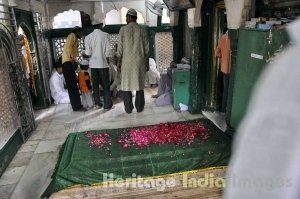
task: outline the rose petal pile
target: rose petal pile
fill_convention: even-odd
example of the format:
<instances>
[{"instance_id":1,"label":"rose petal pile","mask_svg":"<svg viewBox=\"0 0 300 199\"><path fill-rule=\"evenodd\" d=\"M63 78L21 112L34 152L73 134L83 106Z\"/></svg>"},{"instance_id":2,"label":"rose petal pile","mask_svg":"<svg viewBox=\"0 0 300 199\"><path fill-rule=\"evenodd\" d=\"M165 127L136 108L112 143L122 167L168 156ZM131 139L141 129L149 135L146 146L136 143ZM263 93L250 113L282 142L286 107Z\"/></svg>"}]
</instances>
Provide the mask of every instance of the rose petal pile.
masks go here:
<instances>
[{"instance_id":1,"label":"rose petal pile","mask_svg":"<svg viewBox=\"0 0 300 199\"><path fill-rule=\"evenodd\" d=\"M122 145L125 149L131 146L144 147L153 144L160 144L173 143L177 145L183 144L185 143L189 144L194 143L195 139L199 139L201 141L207 141L210 135L209 129L202 124L194 122L195 123L163 123L149 127L135 128L131 129L128 131L121 134L118 139L118 143Z\"/></svg>"},{"instance_id":2,"label":"rose petal pile","mask_svg":"<svg viewBox=\"0 0 300 199\"><path fill-rule=\"evenodd\" d=\"M89 140L89 145L92 147L99 148L103 148L107 146L107 145L111 145L111 139L109 134L107 133L102 133L94 134L88 131L86 132L85 133L85 138L86 136Z\"/></svg>"}]
</instances>

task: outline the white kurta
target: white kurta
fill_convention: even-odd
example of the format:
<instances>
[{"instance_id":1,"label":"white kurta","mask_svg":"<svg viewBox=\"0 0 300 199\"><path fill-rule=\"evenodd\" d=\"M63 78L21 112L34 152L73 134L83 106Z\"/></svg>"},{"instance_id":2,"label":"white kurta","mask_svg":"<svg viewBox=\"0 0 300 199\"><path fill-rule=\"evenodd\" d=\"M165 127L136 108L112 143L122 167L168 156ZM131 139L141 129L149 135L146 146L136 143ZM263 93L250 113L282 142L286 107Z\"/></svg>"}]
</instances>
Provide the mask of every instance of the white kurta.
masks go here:
<instances>
[{"instance_id":1,"label":"white kurta","mask_svg":"<svg viewBox=\"0 0 300 199\"><path fill-rule=\"evenodd\" d=\"M58 71L54 71L49 81L49 84L52 98L54 99L54 103L57 104L70 103L69 95L67 90L64 87L64 78L62 74L61 75L56 72Z\"/></svg>"},{"instance_id":2,"label":"white kurta","mask_svg":"<svg viewBox=\"0 0 300 199\"><path fill-rule=\"evenodd\" d=\"M109 35L109 34L102 31L96 28L93 32L86 36L85 41L85 54L90 56L89 61L89 67L92 68L107 68L110 66L109 65L106 58L109 57L110 50Z\"/></svg>"},{"instance_id":3,"label":"white kurta","mask_svg":"<svg viewBox=\"0 0 300 199\"><path fill-rule=\"evenodd\" d=\"M121 90L126 91L142 90L144 89L146 69L146 64L149 60L148 61L149 53L149 43L148 36L146 30L135 22L132 22L127 25L121 28L119 34L118 43L117 56L122 59L121 74Z\"/></svg>"},{"instance_id":4,"label":"white kurta","mask_svg":"<svg viewBox=\"0 0 300 199\"><path fill-rule=\"evenodd\" d=\"M160 74L158 70L157 69L155 61L153 58L149 58L149 70L146 75L145 85L146 87L151 85L152 84L158 84L160 79Z\"/></svg>"}]
</instances>

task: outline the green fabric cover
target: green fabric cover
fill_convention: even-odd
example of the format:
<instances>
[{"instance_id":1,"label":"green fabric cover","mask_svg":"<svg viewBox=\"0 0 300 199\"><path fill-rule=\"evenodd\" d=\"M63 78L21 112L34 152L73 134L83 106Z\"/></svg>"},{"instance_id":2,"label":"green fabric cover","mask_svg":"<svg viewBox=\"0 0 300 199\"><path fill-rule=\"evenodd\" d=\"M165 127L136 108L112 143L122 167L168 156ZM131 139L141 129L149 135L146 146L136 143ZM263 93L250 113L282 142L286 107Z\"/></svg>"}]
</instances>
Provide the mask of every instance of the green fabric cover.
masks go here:
<instances>
[{"instance_id":1,"label":"green fabric cover","mask_svg":"<svg viewBox=\"0 0 300 199\"><path fill-rule=\"evenodd\" d=\"M143 148L130 147L125 149L117 142L117 138L125 129L114 129L102 130L99 132L108 132L111 136L112 143L108 148L100 149L94 148L89 146L88 141L83 132L69 134L66 141L62 147L59 159L57 163L56 169L52 177L53 179L51 183L43 195L48 196L55 192L77 184L91 185L97 183L102 182L104 173L113 173L115 178L124 178L132 177L133 173L142 177L156 176L216 166L227 166L230 155L231 138L219 130L213 123L206 119L199 119L186 122L200 122L206 125L211 131L210 138L205 142L196 141L189 145L178 145L173 144L153 145Z\"/></svg>"}]
</instances>

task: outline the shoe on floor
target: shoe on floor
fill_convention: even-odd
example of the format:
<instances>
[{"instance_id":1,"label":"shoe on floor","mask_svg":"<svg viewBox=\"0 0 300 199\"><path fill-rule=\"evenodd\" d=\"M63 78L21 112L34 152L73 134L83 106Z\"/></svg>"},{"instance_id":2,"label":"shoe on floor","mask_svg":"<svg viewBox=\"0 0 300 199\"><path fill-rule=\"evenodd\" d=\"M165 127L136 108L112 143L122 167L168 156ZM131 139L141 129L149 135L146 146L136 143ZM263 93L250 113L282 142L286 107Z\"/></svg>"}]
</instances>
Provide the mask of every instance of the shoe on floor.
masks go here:
<instances>
[{"instance_id":1,"label":"shoe on floor","mask_svg":"<svg viewBox=\"0 0 300 199\"><path fill-rule=\"evenodd\" d=\"M94 109L101 109L102 107L102 105L96 105L95 104Z\"/></svg>"},{"instance_id":2,"label":"shoe on floor","mask_svg":"<svg viewBox=\"0 0 300 199\"><path fill-rule=\"evenodd\" d=\"M113 106L109 108L104 108L105 111L107 111L115 108L115 106Z\"/></svg>"},{"instance_id":3,"label":"shoe on floor","mask_svg":"<svg viewBox=\"0 0 300 199\"><path fill-rule=\"evenodd\" d=\"M87 109L83 107L77 110L73 110L76 112L83 112L87 111Z\"/></svg>"}]
</instances>

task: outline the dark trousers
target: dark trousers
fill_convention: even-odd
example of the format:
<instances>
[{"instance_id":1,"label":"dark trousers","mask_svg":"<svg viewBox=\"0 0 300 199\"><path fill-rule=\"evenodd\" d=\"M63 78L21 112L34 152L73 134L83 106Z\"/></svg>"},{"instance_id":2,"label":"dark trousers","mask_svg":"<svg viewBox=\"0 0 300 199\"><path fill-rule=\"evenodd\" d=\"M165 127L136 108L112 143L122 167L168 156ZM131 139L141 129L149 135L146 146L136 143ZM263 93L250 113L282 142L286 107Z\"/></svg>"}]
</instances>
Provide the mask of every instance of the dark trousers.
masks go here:
<instances>
[{"instance_id":1,"label":"dark trousers","mask_svg":"<svg viewBox=\"0 0 300 199\"><path fill-rule=\"evenodd\" d=\"M230 74L228 74L222 73L223 77L223 89L222 104L221 112L226 112L227 105L228 91L229 84Z\"/></svg>"},{"instance_id":2,"label":"dark trousers","mask_svg":"<svg viewBox=\"0 0 300 199\"><path fill-rule=\"evenodd\" d=\"M65 80L67 88L69 95L70 100L73 111L74 111L78 110L82 108L80 96L79 91L77 84L77 80L74 66L73 65L70 61L66 61L68 62L63 63L62 67Z\"/></svg>"},{"instance_id":3,"label":"dark trousers","mask_svg":"<svg viewBox=\"0 0 300 199\"><path fill-rule=\"evenodd\" d=\"M95 104L95 105L102 106L101 102L100 101L100 92L99 85L101 84L104 94L104 109L110 109L112 106L112 101L110 89L110 79L109 68L91 68L91 72L93 87L93 93Z\"/></svg>"},{"instance_id":4,"label":"dark trousers","mask_svg":"<svg viewBox=\"0 0 300 199\"><path fill-rule=\"evenodd\" d=\"M130 91L122 91L124 104L126 113L131 113L134 107L133 108L132 97L132 92ZM139 90L141 91L136 91L135 108L136 106L137 112L142 112L144 108L145 103L144 90Z\"/></svg>"}]
</instances>

